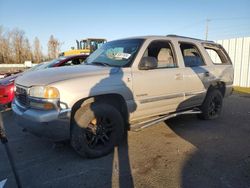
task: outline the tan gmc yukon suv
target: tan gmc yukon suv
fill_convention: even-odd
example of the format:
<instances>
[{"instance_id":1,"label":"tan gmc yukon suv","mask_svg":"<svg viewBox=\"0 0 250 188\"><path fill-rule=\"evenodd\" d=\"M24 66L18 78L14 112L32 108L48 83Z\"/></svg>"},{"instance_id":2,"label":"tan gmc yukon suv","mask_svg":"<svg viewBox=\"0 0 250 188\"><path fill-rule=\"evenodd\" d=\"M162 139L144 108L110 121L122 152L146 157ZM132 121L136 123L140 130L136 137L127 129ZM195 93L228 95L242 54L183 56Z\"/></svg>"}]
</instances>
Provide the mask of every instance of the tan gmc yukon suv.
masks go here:
<instances>
[{"instance_id":1,"label":"tan gmc yukon suv","mask_svg":"<svg viewBox=\"0 0 250 188\"><path fill-rule=\"evenodd\" d=\"M219 116L222 108L223 98L231 94L233 81L233 67L229 57L222 46L213 42L172 35L166 36L155 36L135 37L112 41L105 44L91 55L82 65L56 68L27 73L17 79L15 83L16 89L16 97L12 104L12 108L16 116L17 123L32 133L59 141L59 140L70 139L72 147L81 155L88 157L99 157L112 151L115 145L119 144L127 130L140 130L177 115L197 113L198 117L204 119L213 119Z\"/></svg>"}]
</instances>

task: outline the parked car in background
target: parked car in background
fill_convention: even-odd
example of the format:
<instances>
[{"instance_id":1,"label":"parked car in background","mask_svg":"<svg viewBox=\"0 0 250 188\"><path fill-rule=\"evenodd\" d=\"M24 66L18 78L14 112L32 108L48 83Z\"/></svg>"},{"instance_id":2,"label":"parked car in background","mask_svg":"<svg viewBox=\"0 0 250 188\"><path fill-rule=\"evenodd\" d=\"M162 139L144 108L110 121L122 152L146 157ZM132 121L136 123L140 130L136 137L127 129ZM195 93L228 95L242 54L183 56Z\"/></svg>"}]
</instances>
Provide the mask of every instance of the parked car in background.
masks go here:
<instances>
[{"instance_id":1,"label":"parked car in background","mask_svg":"<svg viewBox=\"0 0 250 188\"><path fill-rule=\"evenodd\" d=\"M9 76L11 76L22 72L22 70L21 70L14 72L10 72L0 73L0 79L5 78Z\"/></svg>"},{"instance_id":2,"label":"parked car in background","mask_svg":"<svg viewBox=\"0 0 250 188\"><path fill-rule=\"evenodd\" d=\"M0 105L7 106L11 107L10 106L11 103L14 98L14 82L17 77L22 75L28 72L33 71L49 68L53 67L68 66L81 64L88 56L89 55L73 55L75 56L60 57L49 62L47 62L41 63L31 68L26 71L6 77L0 80Z\"/></svg>"}]
</instances>

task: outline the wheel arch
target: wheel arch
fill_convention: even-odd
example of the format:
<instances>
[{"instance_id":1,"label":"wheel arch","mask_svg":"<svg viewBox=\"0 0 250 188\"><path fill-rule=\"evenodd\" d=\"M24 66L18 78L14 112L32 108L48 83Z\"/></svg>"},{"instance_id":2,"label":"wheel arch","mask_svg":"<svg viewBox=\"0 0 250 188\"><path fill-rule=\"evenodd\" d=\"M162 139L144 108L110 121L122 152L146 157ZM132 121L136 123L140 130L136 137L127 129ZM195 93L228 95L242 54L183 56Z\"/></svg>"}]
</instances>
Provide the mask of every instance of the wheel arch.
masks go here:
<instances>
[{"instance_id":1,"label":"wheel arch","mask_svg":"<svg viewBox=\"0 0 250 188\"><path fill-rule=\"evenodd\" d=\"M72 107L71 114L71 121L72 123L74 115L78 108L79 109L81 107L86 106L92 103L100 101L104 101L113 106L121 113L124 118L125 125L128 125L129 119L129 114L127 105L125 100L123 96L119 94L114 93L110 94L107 94L92 96L78 100ZM128 128L128 127L129 126L125 127Z\"/></svg>"},{"instance_id":2,"label":"wheel arch","mask_svg":"<svg viewBox=\"0 0 250 188\"><path fill-rule=\"evenodd\" d=\"M218 81L213 83L209 86L208 91L208 92L214 89L218 89L221 93L223 97L225 96L226 86L225 82L221 81Z\"/></svg>"}]
</instances>

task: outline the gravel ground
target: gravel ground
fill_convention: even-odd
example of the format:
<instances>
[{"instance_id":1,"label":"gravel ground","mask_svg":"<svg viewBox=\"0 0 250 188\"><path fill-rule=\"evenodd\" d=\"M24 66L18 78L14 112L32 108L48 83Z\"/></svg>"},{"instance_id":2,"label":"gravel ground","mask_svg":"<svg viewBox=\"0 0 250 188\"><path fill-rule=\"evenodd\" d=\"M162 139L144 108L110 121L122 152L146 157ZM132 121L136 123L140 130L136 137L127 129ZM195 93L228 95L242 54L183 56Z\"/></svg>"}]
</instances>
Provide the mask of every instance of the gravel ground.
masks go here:
<instances>
[{"instance_id":1,"label":"gravel ground","mask_svg":"<svg viewBox=\"0 0 250 188\"><path fill-rule=\"evenodd\" d=\"M225 100L222 115L217 120L205 121L197 119L195 115L190 115L180 116L139 132L129 132L127 140L118 148L113 153L101 158L95 159L84 159L78 156L68 144L55 144L47 140L35 137L17 126L13 120L13 116L11 111L3 112L2 114L9 141L9 146L18 170L23 187L61 187L166 187L170 188L183 187L188 188L192 187L203 188L217 187L240 188L250 188L250 95L243 95L235 94ZM15 188L16 186L3 145L1 143L0 148L0 181L6 178L8 178L5 188Z\"/></svg>"}]
</instances>

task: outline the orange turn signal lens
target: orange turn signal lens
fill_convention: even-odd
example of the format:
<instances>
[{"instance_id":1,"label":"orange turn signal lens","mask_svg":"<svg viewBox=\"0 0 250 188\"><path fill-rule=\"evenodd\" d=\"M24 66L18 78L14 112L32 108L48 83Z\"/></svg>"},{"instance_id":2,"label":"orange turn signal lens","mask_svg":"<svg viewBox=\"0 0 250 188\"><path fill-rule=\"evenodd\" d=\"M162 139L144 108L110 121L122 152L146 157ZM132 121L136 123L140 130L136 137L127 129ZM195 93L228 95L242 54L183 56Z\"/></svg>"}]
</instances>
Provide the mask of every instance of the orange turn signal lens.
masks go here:
<instances>
[{"instance_id":1,"label":"orange turn signal lens","mask_svg":"<svg viewBox=\"0 0 250 188\"><path fill-rule=\"evenodd\" d=\"M58 90L54 87L46 87L44 91L44 98L51 99L55 99L60 98L60 95Z\"/></svg>"}]
</instances>

